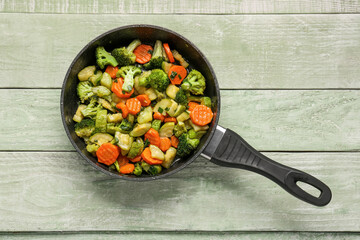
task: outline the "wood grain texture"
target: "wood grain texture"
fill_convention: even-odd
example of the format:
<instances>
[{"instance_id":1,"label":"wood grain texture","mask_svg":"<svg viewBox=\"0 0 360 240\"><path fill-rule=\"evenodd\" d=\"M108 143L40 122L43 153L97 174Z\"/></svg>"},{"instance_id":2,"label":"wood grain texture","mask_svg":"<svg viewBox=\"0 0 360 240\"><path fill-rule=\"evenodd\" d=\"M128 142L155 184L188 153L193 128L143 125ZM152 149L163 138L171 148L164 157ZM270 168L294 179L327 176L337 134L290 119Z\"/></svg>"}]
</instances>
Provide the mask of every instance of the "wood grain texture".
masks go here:
<instances>
[{"instance_id":1,"label":"wood grain texture","mask_svg":"<svg viewBox=\"0 0 360 240\"><path fill-rule=\"evenodd\" d=\"M188 167L170 177L150 182L139 183L113 179L94 169L74 152L21 152L0 152L0 231L175 231L322 231L360 231L360 153L264 153L269 157L286 165L303 170L317 177L329 185L333 193L333 198L330 204L324 207L316 207L303 202L293 197L274 183L257 174L241 170L217 166L202 158L198 159Z\"/></svg>"},{"instance_id":2,"label":"wood grain texture","mask_svg":"<svg viewBox=\"0 0 360 240\"><path fill-rule=\"evenodd\" d=\"M266 151L360 151L360 98L359 91L353 90L328 90L324 91L284 90L280 91L270 90L222 90L221 95L222 105L220 117L220 125L233 130L239 134L258 150ZM0 110L0 124L1 128L0 135L0 150L74 150L63 129L60 114L60 90L38 89L29 90L17 89L1 89L0 94L0 101L3 106Z\"/></svg>"},{"instance_id":3,"label":"wood grain texture","mask_svg":"<svg viewBox=\"0 0 360 240\"><path fill-rule=\"evenodd\" d=\"M197 232L131 232L102 233L92 232L94 233L68 233L54 234L48 233L38 234L40 233L32 234L6 234L0 235L4 240L38 239L39 240L46 239L83 240L81 239L92 240L94 239L99 240L106 240L110 239L119 240L131 239L136 240L141 240L145 239L150 240L195 240L193 239L202 240L219 240L223 239L230 240L265 240L304 240L302 239L311 240L358 240L360 237L358 233L320 233L292 232Z\"/></svg>"},{"instance_id":4,"label":"wood grain texture","mask_svg":"<svg viewBox=\"0 0 360 240\"><path fill-rule=\"evenodd\" d=\"M246 0L240 1L232 0L228 1L224 0L213 1L203 0L199 1L183 0L166 1L158 0L150 0L146 1L136 0L131 1L109 0L94 0L90 2L85 0L62 0L58 1L24 0L2 0L0 3L0 11L5 12L49 13L89 13L93 14L102 13L114 13L119 14L128 13L151 14L232 14L255 13L355 13L360 12L360 5L358 1L352 0L343 1L335 0L329 0L293 1L289 0L281 1L272 0L268 1L264 0Z\"/></svg>"},{"instance_id":5,"label":"wood grain texture","mask_svg":"<svg viewBox=\"0 0 360 240\"><path fill-rule=\"evenodd\" d=\"M285 88L318 89L329 88L360 88L358 77L360 73L360 14L342 15L333 14L325 15L179 15L175 18L170 15L111 15L41 14L10 14L2 13L0 19L0 87L17 88L57 88L61 86L66 72L72 60L84 45L96 36L115 27L123 25L145 23L157 25L172 29L189 39L200 48L207 57L214 68L221 88ZM19 64L23 72L27 72L26 77L19 76Z\"/></svg>"}]
</instances>

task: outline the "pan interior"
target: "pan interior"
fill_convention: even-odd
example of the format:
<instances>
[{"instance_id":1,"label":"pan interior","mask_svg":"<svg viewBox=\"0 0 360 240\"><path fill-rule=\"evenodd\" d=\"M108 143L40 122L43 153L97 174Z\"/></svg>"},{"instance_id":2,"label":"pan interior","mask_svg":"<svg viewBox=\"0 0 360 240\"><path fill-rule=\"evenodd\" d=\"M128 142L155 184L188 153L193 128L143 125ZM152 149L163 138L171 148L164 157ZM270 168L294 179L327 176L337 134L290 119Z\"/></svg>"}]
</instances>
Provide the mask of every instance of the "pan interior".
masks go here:
<instances>
[{"instance_id":1,"label":"pan interior","mask_svg":"<svg viewBox=\"0 0 360 240\"><path fill-rule=\"evenodd\" d=\"M92 165L96 168L112 176L132 180L149 180L163 177L169 175L178 171L193 161L199 155L210 139L215 129L219 116L220 98L218 84L214 73L211 66L205 57L196 46L180 35L170 30L155 26L147 25L132 25L115 29L101 35L96 38L83 48L73 61L65 77L61 97L61 110L63 123L68 136L73 145L80 154ZM85 142L75 134L74 125L72 118L77 108L79 102L76 90L78 82L77 75L80 70L89 65L96 65L95 58L95 49L99 46L104 46L106 50L110 51L114 48L118 47L127 46L133 39L139 39L144 43L153 44L156 40L160 40L165 43L169 43L170 47L177 50L190 63L190 67L199 71L203 74L206 79L206 88L205 95L211 97L213 104L212 109L214 113L214 118L207 134L201 140L198 150L186 159L175 161L173 165L169 169L165 169L158 175L154 177L145 175L141 177L137 177L130 175L120 175L116 172L110 172L108 166L98 163L96 158L87 152Z\"/></svg>"}]
</instances>

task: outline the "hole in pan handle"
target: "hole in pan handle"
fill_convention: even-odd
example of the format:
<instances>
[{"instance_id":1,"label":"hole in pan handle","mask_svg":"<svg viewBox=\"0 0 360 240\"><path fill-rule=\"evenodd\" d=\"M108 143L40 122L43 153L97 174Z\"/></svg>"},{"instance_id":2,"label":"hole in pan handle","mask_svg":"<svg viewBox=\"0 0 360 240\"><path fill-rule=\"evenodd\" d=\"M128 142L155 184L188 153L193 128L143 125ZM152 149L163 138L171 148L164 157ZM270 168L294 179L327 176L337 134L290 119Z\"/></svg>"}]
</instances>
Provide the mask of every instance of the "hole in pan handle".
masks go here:
<instances>
[{"instance_id":1,"label":"hole in pan handle","mask_svg":"<svg viewBox=\"0 0 360 240\"><path fill-rule=\"evenodd\" d=\"M207 158L212 162L218 165L249 170L260 174L275 182L292 195L304 201L317 206L325 206L330 202L332 195L330 188L318 179L302 171L283 165L272 160L262 154L249 145L247 142L236 133L229 129L227 129L217 126L216 130L212 139L203 152L202 155ZM319 196L314 196L300 188L297 182L304 182L321 191Z\"/></svg>"}]
</instances>

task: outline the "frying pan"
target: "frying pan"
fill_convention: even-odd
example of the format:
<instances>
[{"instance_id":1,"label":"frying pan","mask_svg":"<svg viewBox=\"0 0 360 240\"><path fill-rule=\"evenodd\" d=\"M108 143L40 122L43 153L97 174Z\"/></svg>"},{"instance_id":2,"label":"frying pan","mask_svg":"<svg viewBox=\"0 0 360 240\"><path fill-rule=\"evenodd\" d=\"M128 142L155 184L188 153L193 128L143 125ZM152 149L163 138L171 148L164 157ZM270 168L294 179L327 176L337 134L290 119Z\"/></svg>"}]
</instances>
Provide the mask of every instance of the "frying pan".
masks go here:
<instances>
[{"instance_id":1,"label":"frying pan","mask_svg":"<svg viewBox=\"0 0 360 240\"><path fill-rule=\"evenodd\" d=\"M260 174L275 182L291 194L304 201L317 206L323 206L329 203L332 195L329 187L316 178L306 173L296 169L285 166L272 160L258 152L236 133L229 129L224 128L218 125L220 110L220 91L216 76L210 64L206 58L194 44L182 36L168 29L151 25L130 25L117 28L109 31L97 37L89 43L80 51L71 64L66 74L62 88L60 104L62 120L66 133L74 147L81 156L95 168L113 177L123 179L135 181L142 181L153 180L169 176L179 171L184 168L196 159L200 154L207 159L215 164L227 167L246 169ZM121 175L102 164L97 162L97 159L87 152L85 142L75 134L72 118L78 106L78 97L76 91L76 87L78 82L77 75L80 70L89 65L95 65L95 58L94 54L97 46L104 46L108 50L118 47L128 45L133 39L139 39L145 43L152 43L156 40L160 40L169 44L173 49L177 49L188 61L191 67L200 71L204 76L207 82L205 94L212 99L212 108L214 116L207 134L202 138L196 151L186 159L177 159L169 169L165 169L158 175L154 176L146 175L139 177L132 175ZM298 186L297 182L304 182L314 187L320 191L320 196L315 196L309 193Z\"/></svg>"}]
</instances>

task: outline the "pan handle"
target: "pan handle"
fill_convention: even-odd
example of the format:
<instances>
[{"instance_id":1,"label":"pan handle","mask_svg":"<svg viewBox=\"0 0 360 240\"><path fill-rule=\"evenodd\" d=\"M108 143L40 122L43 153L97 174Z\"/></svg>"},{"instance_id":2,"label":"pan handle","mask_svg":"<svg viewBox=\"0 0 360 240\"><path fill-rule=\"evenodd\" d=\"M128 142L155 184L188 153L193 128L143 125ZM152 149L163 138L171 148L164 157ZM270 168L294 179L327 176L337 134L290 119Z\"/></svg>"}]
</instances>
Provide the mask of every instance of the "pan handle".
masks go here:
<instances>
[{"instance_id":1,"label":"pan handle","mask_svg":"<svg viewBox=\"0 0 360 240\"><path fill-rule=\"evenodd\" d=\"M332 195L330 188L321 181L314 177L302 171L285 166L270 159L259 152L252 147L242 138L236 133L229 129L225 129L219 126L217 126L214 136L203 152L202 155L207 158L212 162L218 165L249 170L260 174L272 180L294 196L304 201L317 206L325 206L330 202ZM321 192L319 196L314 196L300 188L297 184L297 182L304 182L316 188Z\"/></svg>"}]
</instances>

